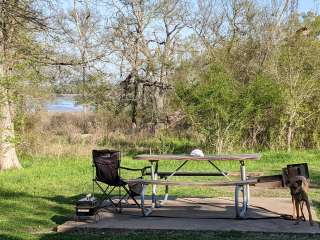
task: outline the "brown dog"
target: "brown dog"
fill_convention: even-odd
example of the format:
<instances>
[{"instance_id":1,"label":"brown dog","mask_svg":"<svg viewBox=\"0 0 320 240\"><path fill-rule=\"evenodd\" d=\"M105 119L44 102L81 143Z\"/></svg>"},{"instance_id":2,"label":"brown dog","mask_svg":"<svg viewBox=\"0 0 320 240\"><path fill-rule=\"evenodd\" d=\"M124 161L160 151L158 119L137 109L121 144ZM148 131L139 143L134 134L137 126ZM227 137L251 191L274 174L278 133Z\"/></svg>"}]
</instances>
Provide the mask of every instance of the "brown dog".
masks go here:
<instances>
[{"instance_id":1,"label":"brown dog","mask_svg":"<svg viewBox=\"0 0 320 240\"><path fill-rule=\"evenodd\" d=\"M292 198L293 210L293 217L294 219L296 214L296 220L295 224L299 224L300 220L301 220L300 215L300 211L301 209L301 214L304 219L303 211L303 207L305 202L308 212L310 225L313 226L312 213L311 215L310 203L307 195L308 191L309 184L307 180L304 176L295 176L291 178L290 178L288 184Z\"/></svg>"}]
</instances>

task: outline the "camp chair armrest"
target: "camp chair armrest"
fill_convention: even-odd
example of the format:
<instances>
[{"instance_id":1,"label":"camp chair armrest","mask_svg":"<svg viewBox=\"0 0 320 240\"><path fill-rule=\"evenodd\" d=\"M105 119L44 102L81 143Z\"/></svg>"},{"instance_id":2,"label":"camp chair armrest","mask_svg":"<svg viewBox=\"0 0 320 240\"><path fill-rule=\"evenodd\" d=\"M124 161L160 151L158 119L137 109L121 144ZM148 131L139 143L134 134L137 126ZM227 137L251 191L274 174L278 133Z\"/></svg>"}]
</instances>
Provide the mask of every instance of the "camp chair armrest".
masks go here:
<instances>
[{"instance_id":1,"label":"camp chair armrest","mask_svg":"<svg viewBox=\"0 0 320 240\"><path fill-rule=\"evenodd\" d=\"M119 168L122 169L132 171L141 171L143 174L146 170L147 169L151 167L149 166L141 168L135 168L121 167Z\"/></svg>"}]
</instances>

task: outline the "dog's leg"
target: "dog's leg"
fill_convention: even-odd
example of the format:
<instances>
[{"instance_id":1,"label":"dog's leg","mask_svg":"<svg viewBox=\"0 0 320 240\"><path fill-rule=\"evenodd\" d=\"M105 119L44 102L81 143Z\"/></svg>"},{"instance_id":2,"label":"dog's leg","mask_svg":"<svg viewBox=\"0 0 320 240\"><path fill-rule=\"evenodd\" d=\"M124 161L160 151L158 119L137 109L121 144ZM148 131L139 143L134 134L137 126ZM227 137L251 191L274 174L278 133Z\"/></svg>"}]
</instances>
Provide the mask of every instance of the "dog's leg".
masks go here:
<instances>
[{"instance_id":1,"label":"dog's leg","mask_svg":"<svg viewBox=\"0 0 320 240\"><path fill-rule=\"evenodd\" d=\"M304 201L301 201L300 204L301 218L303 221L306 221L306 219L303 211L304 207Z\"/></svg>"},{"instance_id":2,"label":"dog's leg","mask_svg":"<svg viewBox=\"0 0 320 240\"><path fill-rule=\"evenodd\" d=\"M296 218L295 225L299 224L300 220L300 216L299 212L300 208L299 210L300 206L300 202L295 199L294 202L295 200L296 214Z\"/></svg>"},{"instance_id":3,"label":"dog's leg","mask_svg":"<svg viewBox=\"0 0 320 240\"><path fill-rule=\"evenodd\" d=\"M292 202L293 210L292 219L295 219L296 217L296 209L294 196L292 196Z\"/></svg>"},{"instance_id":4,"label":"dog's leg","mask_svg":"<svg viewBox=\"0 0 320 240\"><path fill-rule=\"evenodd\" d=\"M311 212L310 203L308 199L306 201L306 206L308 211L309 217L309 222L312 227L314 225Z\"/></svg>"}]
</instances>

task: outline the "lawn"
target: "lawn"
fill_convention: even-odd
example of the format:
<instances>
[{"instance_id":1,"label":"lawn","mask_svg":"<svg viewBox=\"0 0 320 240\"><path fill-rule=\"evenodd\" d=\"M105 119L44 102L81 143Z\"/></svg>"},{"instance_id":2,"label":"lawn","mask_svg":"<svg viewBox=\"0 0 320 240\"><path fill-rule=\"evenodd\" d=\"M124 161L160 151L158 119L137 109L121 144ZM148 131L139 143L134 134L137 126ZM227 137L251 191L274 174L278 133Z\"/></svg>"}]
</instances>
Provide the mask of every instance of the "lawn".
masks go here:
<instances>
[{"instance_id":1,"label":"lawn","mask_svg":"<svg viewBox=\"0 0 320 240\"><path fill-rule=\"evenodd\" d=\"M65 234L58 234L51 230L74 215L74 205L77 199L92 191L91 178L92 174L91 161L90 157L75 157L71 156L57 157L53 156L39 157L21 156L23 169L0 172L0 239L128 239L205 239L275 239L319 239L320 236L310 235L275 234L263 234L230 232L226 233L220 232L187 232L174 231L159 235L155 230L147 233L139 231L123 231L119 232L113 231L103 232L77 232ZM258 171L267 174L276 174L289 163L295 163L308 162L313 184L320 184L320 165L318 161L320 157L320 151L305 151L303 152L284 153L264 152L261 161L247 163L247 171L252 172ZM181 188L172 188L172 194L180 196L219 196L224 195L229 196L231 192L220 190ZM320 188L314 188L310 193L313 203L317 208L317 214L320 215ZM259 195L270 196L289 196L288 190L271 190L258 193ZM122 165L137 167L147 164L141 161L137 162L133 161L131 156L123 157ZM218 166L233 171L238 171L239 166L237 162L221 162ZM199 169L210 168L209 164L189 162L185 169ZM164 169L172 168L178 162L172 162L168 165L160 167ZM132 174L126 177L134 177Z\"/></svg>"}]
</instances>

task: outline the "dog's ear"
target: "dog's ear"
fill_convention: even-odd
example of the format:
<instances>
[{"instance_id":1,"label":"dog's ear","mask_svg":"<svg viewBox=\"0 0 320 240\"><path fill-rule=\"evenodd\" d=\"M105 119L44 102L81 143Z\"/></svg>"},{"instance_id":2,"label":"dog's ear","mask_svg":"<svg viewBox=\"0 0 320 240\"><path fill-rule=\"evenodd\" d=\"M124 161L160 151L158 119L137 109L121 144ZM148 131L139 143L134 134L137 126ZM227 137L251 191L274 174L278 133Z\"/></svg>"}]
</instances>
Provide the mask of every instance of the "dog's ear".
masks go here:
<instances>
[{"instance_id":1,"label":"dog's ear","mask_svg":"<svg viewBox=\"0 0 320 240\"><path fill-rule=\"evenodd\" d=\"M302 186L302 180L298 180L295 182L299 185L297 186Z\"/></svg>"}]
</instances>

